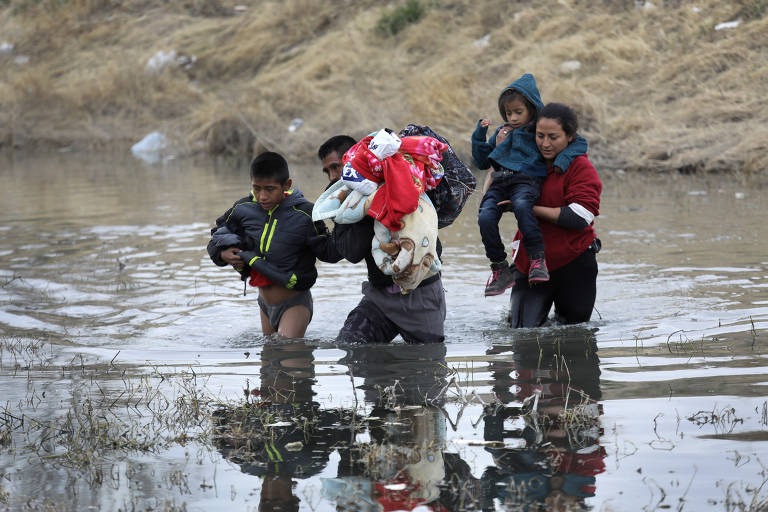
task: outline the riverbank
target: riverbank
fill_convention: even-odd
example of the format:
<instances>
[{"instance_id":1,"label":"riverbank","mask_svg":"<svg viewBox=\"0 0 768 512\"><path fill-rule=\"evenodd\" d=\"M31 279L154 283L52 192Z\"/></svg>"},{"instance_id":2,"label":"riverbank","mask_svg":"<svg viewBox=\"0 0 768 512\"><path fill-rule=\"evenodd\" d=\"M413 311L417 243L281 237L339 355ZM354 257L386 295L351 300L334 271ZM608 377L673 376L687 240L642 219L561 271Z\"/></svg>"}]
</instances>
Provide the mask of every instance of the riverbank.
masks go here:
<instances>
[{"instance_id":1,"label":"riverbank","mask_svg":"<svg viewBox=\"0 0 768 512\"><path fill-rule=\"evenodd\" d=\"M498 118L495 102L500 89L523 72L534 72L545 101L561 101L577 108L593 160L630 171L715 171L768 172L764 127L768 121L768 3L764 0L635 2L555 0L511 6L502 0L394 2L383 8L380 2L242 1L195 1L157 5L139 0L78 0L66 2L0 2L0 147L4 150L67 149L78 151L126 149L154 130L166 134L177 153L239 152L266 147L306 160L328 135L345 132L357 137L383 126L398 128L410 122L428 124L449 138L461 153L469 154L469 138L478 117Z\"/></svg>"}]
</instances>

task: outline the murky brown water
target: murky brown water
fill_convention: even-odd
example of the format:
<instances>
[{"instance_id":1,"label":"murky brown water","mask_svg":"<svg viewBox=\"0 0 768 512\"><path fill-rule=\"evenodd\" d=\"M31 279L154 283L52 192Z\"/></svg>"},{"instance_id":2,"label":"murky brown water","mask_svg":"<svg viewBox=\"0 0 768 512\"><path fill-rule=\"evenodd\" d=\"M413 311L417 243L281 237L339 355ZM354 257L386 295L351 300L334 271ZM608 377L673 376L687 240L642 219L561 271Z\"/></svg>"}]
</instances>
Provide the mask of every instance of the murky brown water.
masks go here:
<instances>
[{"instance_id":1,"label":"murky brown water","mask_svg":"<svg viewBox=\"0 0 768 512\"><path fill-rule=\"evenodd\" d=\"M343 347L332 342L348 311L358 302L365 266L321 264L315 296L315 316L303 343L262 339L254 293L244 297L236 274L212 265L204 250L211 221L248 190L247 168L228 162L182 161L147 167L127 157L61 155L0 160L0 335L0 385L6 401L0 416L0 508L119 509L258 510L279 502L284 510L434 510L521 509L523 503L546 503L550 509L641 510L738 510L766 502L768 419L766 352L768 332L768 272L767 179L732 176L632 176L600 169L605 189L597 229L602 242L596 311L589 325L512 331L504 326L505 297L482 298L487 269L475 220L477 195L456 223L442 232L448 314L445 346ZM308 197L315 198L326 184L313 162L294 166L294 181ZM219 428L214 439L202 404L214 396L229 406L210 405ZM256 390L244 407L243 389ZM504 223L511 235L515 223L511 215Z\"/></svg>"}]
</instances>

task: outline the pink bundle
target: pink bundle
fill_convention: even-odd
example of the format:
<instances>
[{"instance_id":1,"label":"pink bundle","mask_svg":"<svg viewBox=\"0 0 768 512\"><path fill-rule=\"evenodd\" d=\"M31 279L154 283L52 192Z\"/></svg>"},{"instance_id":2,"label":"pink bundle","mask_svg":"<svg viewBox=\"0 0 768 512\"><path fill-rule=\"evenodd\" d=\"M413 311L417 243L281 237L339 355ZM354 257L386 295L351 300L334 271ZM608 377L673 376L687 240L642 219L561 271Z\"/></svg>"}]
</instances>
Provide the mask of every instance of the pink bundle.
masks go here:
<instances>
[{"instance_id":1,"label":"pink bundle","mask_svg":"<svg viewBox=\"0 0 768 512\"><path fill-rule=\"evenodd\" d=\"M421 194L436 187L443 176L441 161L443 152L448 149L447 145L434 138L426 136L417 136L403 137L398 152L380 161L368 148L373 136L367 136L347 151L343 157L343 163L348 163L362 176L376 183L384 183L372 199L368 215L379 221L393 231L399 231L402 226L400 220L402 216L414 212L418 206L418 199Z\"/></svg>"}]
</instances>

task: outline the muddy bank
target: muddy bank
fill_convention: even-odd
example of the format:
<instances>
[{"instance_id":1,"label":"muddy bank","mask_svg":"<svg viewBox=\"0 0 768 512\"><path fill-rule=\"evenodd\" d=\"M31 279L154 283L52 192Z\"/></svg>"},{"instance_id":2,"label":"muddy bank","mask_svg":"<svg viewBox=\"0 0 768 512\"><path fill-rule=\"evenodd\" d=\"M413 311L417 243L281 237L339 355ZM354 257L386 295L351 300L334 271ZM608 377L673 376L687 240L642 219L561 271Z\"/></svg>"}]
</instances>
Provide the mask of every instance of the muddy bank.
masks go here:
<instances>
[{"instance_id":1,"label":"muddy bank","mask_svg":"<svg viewBox=\"0 0 768 512\"><path fill-rule=\"evenodd\" d=\"M153 131L164 133L182 155L199 152L244 153L265 147L304 159L312 156L319 142L341 131L359 137L382 126L398 128L410 122L428 124L446 136L463 154L469 154L469 137L479 117L497 118L495 102L500 89L525 71L535 74L544 100L568 103L577 109L592 158L626 170L702 172L725 171L764 172L768 167L768 154L760 134L768 119L767 20L765 2L747 0L731 3L706 1L613 2L547 1L511 8L502 0L432 2L366 2L317 4L302 0L193 2L157 5L137 0L81 0L73 2L17 2L0 4L0 151L49 149L82 151L125 150Z\"/></svg>"}]
</instances>

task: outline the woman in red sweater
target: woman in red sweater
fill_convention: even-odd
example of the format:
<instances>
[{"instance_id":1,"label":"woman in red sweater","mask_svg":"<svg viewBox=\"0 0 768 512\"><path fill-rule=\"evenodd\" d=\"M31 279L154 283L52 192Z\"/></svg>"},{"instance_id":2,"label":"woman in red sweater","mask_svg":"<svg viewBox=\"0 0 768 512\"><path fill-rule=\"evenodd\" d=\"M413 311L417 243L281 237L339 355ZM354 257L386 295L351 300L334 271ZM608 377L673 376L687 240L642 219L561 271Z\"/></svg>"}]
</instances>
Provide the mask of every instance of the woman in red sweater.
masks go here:
<instances>
[{"instance_id":1,"label":"woman in red sweater","mask_svg":"<svg viewBox=\"0 0 768 512\"><path fill-rule=\"evenodd\" d=\"M548 167L547 177L543 183L539 202L533 209L542 231L545 248L545 257L551 276L550 281L530 286L528 282L529 258L522 244L515 259L517 270L523 274L517 279L511 294L508 321L512 327L537 327L543 325L553 304L555 308L555 320L565 324L585 322L590 319L596 296L596 280L598 269L596 258L600 245L593 228L594 218L598 215L602 184L594 167L586 155L576 157L563 173L552 165L558 154L568 146L575 136L578 125L576 114L569 106L551 102L539 112L536 127L536 143ZM514 239L520 239L522 234L518 231Z\"/></svg>"}]
</instances>

